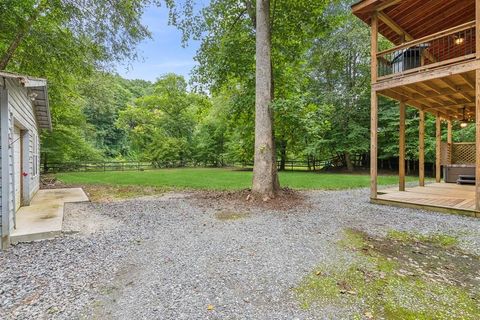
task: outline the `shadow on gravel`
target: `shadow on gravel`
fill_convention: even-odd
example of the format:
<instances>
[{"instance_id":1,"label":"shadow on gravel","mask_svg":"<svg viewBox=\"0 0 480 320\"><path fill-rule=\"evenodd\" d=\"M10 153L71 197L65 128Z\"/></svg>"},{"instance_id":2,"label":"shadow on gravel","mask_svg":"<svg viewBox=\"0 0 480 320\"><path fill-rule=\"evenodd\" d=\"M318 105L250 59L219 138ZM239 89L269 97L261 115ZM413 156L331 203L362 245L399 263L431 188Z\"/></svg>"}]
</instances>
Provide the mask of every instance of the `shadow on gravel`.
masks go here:
<instances>
[{"instance_id":1,"label":"shadow on gravel","mask_svg":"<svg viewBox=\"0 0 480 320\"><path fill-rule=\"evenodd\" d=\"M329 305L344 306L351 306L353 311L352 317L375 319L480 319L480 258L458 248L456 238L437 234L427 236L394 231L384 238L374 238L359 230L347 230L340 246L353 252L357 258L355 262L329 267L321 266L303 280L295 290L302 307L306 309L318 307L323 308Z\"/></svg>"}]
</instances>

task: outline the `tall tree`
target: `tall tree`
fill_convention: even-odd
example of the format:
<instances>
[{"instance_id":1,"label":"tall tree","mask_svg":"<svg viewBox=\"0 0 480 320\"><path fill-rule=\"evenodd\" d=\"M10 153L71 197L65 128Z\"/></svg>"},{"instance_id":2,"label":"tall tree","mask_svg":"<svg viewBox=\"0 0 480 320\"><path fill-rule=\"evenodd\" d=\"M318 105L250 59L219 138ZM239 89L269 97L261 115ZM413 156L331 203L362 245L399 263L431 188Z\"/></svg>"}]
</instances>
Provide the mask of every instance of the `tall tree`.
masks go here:
<instances>
[{"instance_id":1,"label":"tall tree","mask_svg":"<svg viewBox=\"0 0 480 320\"><path fill-rule=\"evenodd\" d=\"M279 182L277 172L275 147L273 131L273 112L271 107L273 90L272 75L271 42L270 5L270 0L258 0L256 4L256 88L255 117L255 147L252 191L264 197L274 198L279 188Z\"/></svg>"},{"instance_id":2,"label":"tall tree","mask_svg":"<svg viewBox=\"0 0 480 320\"><path fill-rule=\"evenodd\" d=\"M0 28L2 32L0 44L0 70L7 69L13 63L19 64L25 59L40 59L52 62L56 60L67 62L72 62L71 57L81 56L90 63L109 62L114 60L119 61L127 57L132 59L136 56L135 45L150 34L147 29L141 24L140 19L144 6L156 0L119 0L115 1L105 0L5 0L0 2Z\"/></svg>"}]
</instances>

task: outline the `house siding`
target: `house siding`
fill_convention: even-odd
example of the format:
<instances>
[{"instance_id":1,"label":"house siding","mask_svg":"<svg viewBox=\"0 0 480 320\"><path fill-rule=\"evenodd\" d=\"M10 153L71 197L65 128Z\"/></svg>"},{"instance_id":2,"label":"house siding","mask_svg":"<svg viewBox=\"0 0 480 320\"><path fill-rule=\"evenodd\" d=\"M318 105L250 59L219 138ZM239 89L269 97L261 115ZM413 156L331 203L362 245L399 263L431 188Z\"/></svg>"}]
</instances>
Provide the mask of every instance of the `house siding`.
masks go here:
<instances>
[{"instance_id":1,"label":"house siding","mask_svg":"<svg viewBox=\"0 0 480 320\"><path fill-rule=\"evenodd\" d=\"M0 87L0 140L2 148L0 148L0 195L0 220L1 226L0 230L1 236L1 248L7 248L9 241L9 231L10 227L8 219L9 216L7 211L8 207L8 185L7 185L9 173L8 168L8 120L9 116L8 105L8 93L6 88Z\"/></svg>"},{"instance_id":2,"label":"house siding","mask_svg":"<svg viewBox=\"0 0 480 320\"><path fill-rule=\"evenodd\" d=\"M8 95L8 136L9 145L8 156L9 160L8 162L9 174L8 181L9 197L8 204L10 223L10 232L15 225L15 190L14 186L15 180L19 178L14 176L14 166L13 159L14 157L12 145L13 144L14 126L18 126L22 129L23 145L23 160L24 166L22 169L27 175L21 178L23 185L23 203L20 205L28 205L31 199L39 188L39 174L33 175L33 144L39 141L35 138L38 134L38 126L32 103L29 98L27 89L20 85L16 79L7 79L6 84Z\"/></svg>"}]
</instances>

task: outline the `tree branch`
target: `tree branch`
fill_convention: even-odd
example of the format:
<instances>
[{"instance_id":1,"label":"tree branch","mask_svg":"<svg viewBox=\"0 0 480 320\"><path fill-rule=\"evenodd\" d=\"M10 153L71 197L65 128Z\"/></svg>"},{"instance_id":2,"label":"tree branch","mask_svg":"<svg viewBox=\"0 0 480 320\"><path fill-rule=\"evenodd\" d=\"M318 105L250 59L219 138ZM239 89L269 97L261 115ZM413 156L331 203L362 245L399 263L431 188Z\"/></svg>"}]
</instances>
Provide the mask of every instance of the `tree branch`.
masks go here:
<instances>
[{"instance_id":1,"label":"tree branch","mask_svg":"<svg viewBox=\"0 0 480 320\"><path fill-rule=\"evenodd\" d=\"M2 56L0 60L0 70L5 70L5 69L11 60L15 52L23 40L29 32L34 23L37 19L40 14L46 9L46 1L41 1L32 13L28 19L19 30L10 45L6 51Z\"/></svg>"}]
</instances>

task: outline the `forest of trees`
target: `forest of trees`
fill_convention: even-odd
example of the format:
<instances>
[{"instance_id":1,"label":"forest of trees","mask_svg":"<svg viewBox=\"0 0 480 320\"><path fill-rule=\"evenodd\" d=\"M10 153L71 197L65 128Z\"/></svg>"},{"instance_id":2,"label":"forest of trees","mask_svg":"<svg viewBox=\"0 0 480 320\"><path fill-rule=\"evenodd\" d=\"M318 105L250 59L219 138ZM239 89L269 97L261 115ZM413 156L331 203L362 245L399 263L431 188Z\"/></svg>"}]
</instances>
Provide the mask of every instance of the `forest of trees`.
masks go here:
<instances>
[{"instance_id":1,"label":"forest of trees","mask_svg":"<svg viewBox=\"0 0 480 320\"><path fill-rule=\"evenodd\" d=\"M105 159L149 161L153 163L192 161L202 165L217 166L234 162L252 163L254 154L255 77L255 14L251 1L227 0L213 0L200 12L193 11L191 1L121 1L8 0L0 2L0 70L48 78L53 130L42 134L42 160L50 162L88 161ZM284 166L286 159L313 160L334 158L347 169L353 170L353 159L366 159L369 149L370 87L369 27L349 13L352 0L317 0L271 1L274 130L277 158ZM194 68L189 84L182 76L172 74L158 75L157 81L127 80L111 72L112 64L136 58L135 46L151 34L139 21L144 8L150 5L167 5L171 11L171 23L183 31L185 42L192 38L201 40L201 46L196 56L198 66ZM398 151L398 105L394 102L381 99L379 117L379 158L396 159ZM407 113L407 159L417 159L418 113L410 107ZM434 119L427 117L426 161L434 159ZM474 126L461 129L455 126L454 139L458 141L474 140Z\"/></svg>"}]
</instances>

